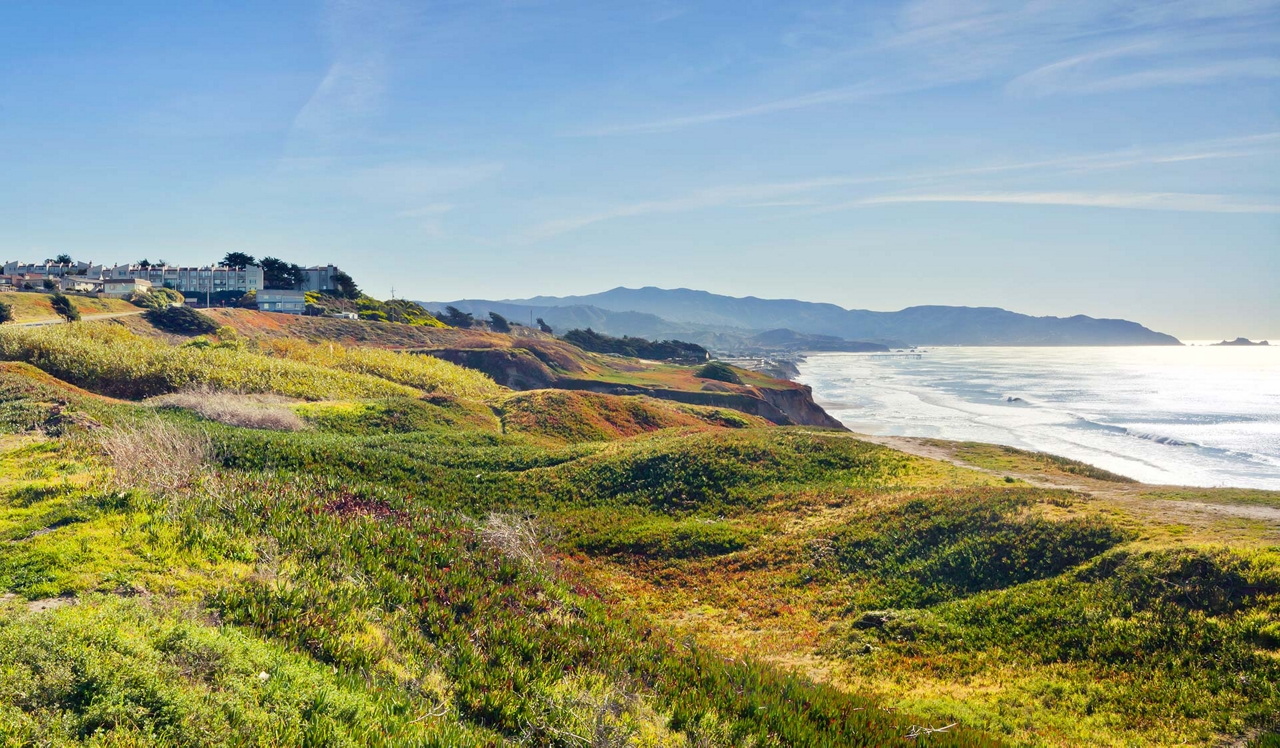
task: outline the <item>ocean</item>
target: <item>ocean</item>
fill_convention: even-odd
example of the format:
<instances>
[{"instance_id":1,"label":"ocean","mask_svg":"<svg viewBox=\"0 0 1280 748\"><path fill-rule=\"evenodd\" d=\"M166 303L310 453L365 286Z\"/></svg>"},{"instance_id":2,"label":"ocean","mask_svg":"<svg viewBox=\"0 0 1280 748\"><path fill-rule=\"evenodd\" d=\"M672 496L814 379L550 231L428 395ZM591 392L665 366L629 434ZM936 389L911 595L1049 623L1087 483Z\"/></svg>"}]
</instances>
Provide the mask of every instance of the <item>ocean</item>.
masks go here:
<instances>
[{"instance_id":1,"label":"ocean","mask_svg":"<svg viewBox=\"0 0 1280 748\"><path fill-rule=\"evenodd\" d=\"M918 358L879 354L829 353L810 355L800 366L799 381L812 387L817 403L855 432L996 443L1070 457L1147 483L1280 489L1280 347L1218 347L1190 345L1179 347L1059 348L924 348Z\"/></svg>"}]
</instances>

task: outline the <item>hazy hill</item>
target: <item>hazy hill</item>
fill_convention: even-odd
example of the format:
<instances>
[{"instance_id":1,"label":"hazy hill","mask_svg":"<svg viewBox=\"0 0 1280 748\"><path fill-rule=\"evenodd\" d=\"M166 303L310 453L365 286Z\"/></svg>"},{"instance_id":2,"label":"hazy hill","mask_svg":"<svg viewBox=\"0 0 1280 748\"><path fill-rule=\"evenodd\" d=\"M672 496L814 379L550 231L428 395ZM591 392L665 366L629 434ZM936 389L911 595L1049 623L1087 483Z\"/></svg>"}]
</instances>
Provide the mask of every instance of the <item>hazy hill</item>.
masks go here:
<instances>
[{"instance_id":1,"label":"hazy hill","mask_svg":"<svg viewBox=\"0 0 1280 748\"><path fill-rule=\"evenodd\" d=\"M591 329L614 336L631 336L651 338L669 336L674 333L691 331L689 326L676 324L653 314L625 310L615 311L584 304L550 305L537 305L488 300L466 299L450 302L418 302L435 313L441 312L449 304L482 320L487 319L490 311L496 312L513 322L528 325L540 317L559 334L575 329Z\"/></svg>"},{"instance_id":2,"label":"hazy hill","mask_svg":"<svg viewBox=\"0 0 1280 748\"><path fill-rule=\"evenodd\" d=\"M619 287L602 293L567 297L536 297L507 303L545 307L586 305L617 312L630 311L655 315L676 324L726 326L763 331L784 328L807 334L828 335L852 340L881 339L901 340L914 345L1177 345L1179 340L1126 320L1097 319L1081 315L1070 317L1034 317L991 307L914 306L894 313L844 309L836 305L787 299L738 298L689 289L629 288Z\"/></svg>"}]
</instances>

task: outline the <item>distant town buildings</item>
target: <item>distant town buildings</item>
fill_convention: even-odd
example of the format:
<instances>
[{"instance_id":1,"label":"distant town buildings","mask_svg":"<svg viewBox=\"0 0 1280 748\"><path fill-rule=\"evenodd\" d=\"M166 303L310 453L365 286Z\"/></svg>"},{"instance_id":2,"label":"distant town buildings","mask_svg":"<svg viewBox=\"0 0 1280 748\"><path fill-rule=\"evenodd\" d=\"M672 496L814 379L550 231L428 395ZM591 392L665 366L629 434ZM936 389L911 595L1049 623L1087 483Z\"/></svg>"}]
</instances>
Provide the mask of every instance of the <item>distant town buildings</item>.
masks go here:
<instances>
[{"instance_id":1,"label":"distant town buildings","mask_svg":"<svg viewBox=\"0 0 1280 748\"><path fill-rule=\"evenodd\" d=\"M254 265L235 267L222 265L182 266L163 264L119 264L109 266L90 262L56 262L51 260L37 263L10 261L0 266L0 289L45 291L52 290L126 298L136 291L162 287L173 289L202 303L205 296L217 296L223 304L228 297L219 295L229 292L239 294L254 292L259 310L302 314L306 311L305 291L342 292L337 280L343 273L333 264L292 269L298 284L297 289L267 289L262 266Z\"/></svg>"}]
</instances>

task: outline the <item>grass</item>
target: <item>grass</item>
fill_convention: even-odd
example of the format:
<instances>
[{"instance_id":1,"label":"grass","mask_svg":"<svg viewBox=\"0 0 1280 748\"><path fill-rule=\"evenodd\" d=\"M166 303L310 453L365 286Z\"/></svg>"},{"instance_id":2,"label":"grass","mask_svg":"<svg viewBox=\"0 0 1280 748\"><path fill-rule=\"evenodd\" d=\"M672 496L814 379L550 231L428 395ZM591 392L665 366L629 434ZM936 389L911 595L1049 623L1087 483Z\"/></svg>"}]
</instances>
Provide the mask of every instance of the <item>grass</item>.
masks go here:
<instances>
[{"instance_id":1,"label":"grass","mask_svg":"<svg viewBox=\"0 0 1280 748\"><path fill-rule=\"evenodd\" d=\"M174 347L135 335L116 327L62 325L36 329L12 328L0 329L0 359L29 362L51 375L104 394L128 398L144 398L198 386L249 393L270 393L310 400L412 395L418 390L371 375L326 368L289 359L271 357L232 348Z\"/></svg>"},{"instance_id":2,"label":"grass","mask_svg":"<svg viewBox=\"0 0 1280 748\"><path fill-rule=\"evenodd\" d=\"M435 358L373 348L348 348L336 343L310 344L295 340L267 340L258 349L269 356L354 374L371 376L415 388L423 392L467 399L492 401L501 397L505 391L482 373L466 369Z\"/></svg>"},{"instance_id":3,"label":"grass","mask_svg":"<svg viewBox=\"0 0 1280 748\"><path fill-rule=\"evenodd\" d=\"M973 465L997 472L1016 472L1033 474L1078 476L1105 482L1130 484L1137 483L1133 479L1078 461L1045 453L1028 451L1006 446L969 442L961 442L953 445L957 457Z\"/></svg>"},{"instance_id":4,"label":"grass","mask_svg":"<svg viewBox=\"0 0 1280 748\"><path fill-rule=\"evenodd\" d=\"M30 292L7 292L0 294L0 299L12 306L15 322L25 322L59 318L52 308L49 294ZM134 312L141 311L138 307L122 299L100 298L70 294L68 297L76 309L86 316Z\"/></svg>"},{"instance_id":5,"label":"grass","mask_svg":"<svg viewBox=\"0 0 1280 748\"><path fill-rule=\"evenodd\" d=\"M1280 554L1272 544L1209 542L1241 531L1226 523L1153 534L1125 505L1075 492L1004 484L1000 472L1060 471L1104 481L1069 463L972 448L974 460L991 459L995 475L911 456L838 433L771 427L736 413L582 392L510 393L402 354L250 339L242 348L174 346L109 327L67 326L66 330L0 330L0 387L0 727L15 744L596 745L895 745L919 727L957 726L909 742L925 745L1168 745L1253 740L1280 726ZM229 378L308 401L279 403L307 425L300 431L273 431L193 415L190 408L155 408L89 393L134 394L155 370L161 384ZM1191 501L1267 503L1268 497L1205 489Z\"/></svg>"},{"instance_id":6,"label":"grass","mask_svg":"<svg viewBox=\"0 0 1280 748\"><path fill-rule=\"evenodd\" d=\"M502 403L502 422L506 431L544 435L571 442L609 441L667 428L716 426L732 428L742 428L766 425L763 420L731 410L673 404L645 397L619 397L587 392L556 390L536 390L511 396Z\"/></svg>"}]
</instances>

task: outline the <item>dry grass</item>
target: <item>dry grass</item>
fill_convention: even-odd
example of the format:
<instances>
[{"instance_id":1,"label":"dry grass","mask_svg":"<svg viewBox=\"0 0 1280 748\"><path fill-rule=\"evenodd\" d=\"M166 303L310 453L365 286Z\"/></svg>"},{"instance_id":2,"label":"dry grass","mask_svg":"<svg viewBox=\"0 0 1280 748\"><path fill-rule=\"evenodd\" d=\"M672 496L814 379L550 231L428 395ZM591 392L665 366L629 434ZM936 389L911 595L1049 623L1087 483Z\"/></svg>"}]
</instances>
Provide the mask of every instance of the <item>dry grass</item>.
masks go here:
<instances>
[{"instance_id":1,"label":"dry grass","mask_svg":"<svg viewBox=\"0 0 1280 748\"><path fill-rule=\"evenodd\" d=\"M490 513L480 527L480 537L483 543L511 560L521 563L534 570L544 569L546 562L546 555L543 549L547 532L534 517L516 514Z\"/></svg>"},{"instance_id":2,"label":"dry grass","mask_svg":"<svg viewBox=\"0 0 1280 748\"><path fill-rule=\"evenodd\" d=\"M162 494L175 493L189 488L198 483L208 465L212 462L213 450L211 442L206 435L185 431L173 424L158 420L139 426L121 426L102 433L97 440L114 468L114 480L123 487L147 488Z\"/></svg>"},{"instance_id":3,"label":"dry grass","mask_svg":"<svg viewBox=\"0 0 1280 748\"><path fill-rule=\"evenodd\" d=\"M290 399L272 395L249 395L216 390L208 388L194 388L177 393L152 398L146 402L154 406L185 408L193 411L207 419L238 427L284 431L298 431L306 428L306 423L299 415L285 405Z\"/></svg>"}]
</instances>

